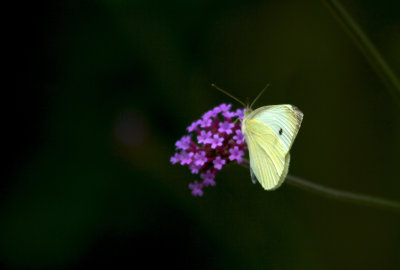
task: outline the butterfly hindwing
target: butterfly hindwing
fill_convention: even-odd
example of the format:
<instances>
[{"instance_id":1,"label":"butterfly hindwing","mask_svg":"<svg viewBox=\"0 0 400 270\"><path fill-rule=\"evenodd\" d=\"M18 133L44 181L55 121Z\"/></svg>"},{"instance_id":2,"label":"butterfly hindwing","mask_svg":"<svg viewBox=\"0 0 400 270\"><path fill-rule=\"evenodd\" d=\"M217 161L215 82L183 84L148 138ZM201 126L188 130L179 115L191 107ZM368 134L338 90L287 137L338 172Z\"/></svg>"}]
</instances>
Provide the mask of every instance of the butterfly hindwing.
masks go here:
<instances>
[{"instance_id":1,"label":"butterfly hindwing","mask_svg":"<svg viewBox=\"0 0 400 270\"><path fill-rule=\"evenodd\" d=\"M268 190L276 188L279 184L283 172L287 171L287 166L285 163L286 154L283 146L279 141L271 130L262 123L256 120L251 120L247 122L245 134L250 156L250 168L255 177L263 187L263 188Z\"/></svg>"},{"instance_id":2,"label":"butterfly hindwing","mask_svg":"<svg viewBox=\"0 0 400 270\"><path fill-rule=\"evenodd\" d=\"M275 189L279 187L284 181L285 180L287 175L290 162L290 153L287 153L286 157L285 158L285 166L280 178L277 184L274 188Z\"/></svg>"}]
</instances>

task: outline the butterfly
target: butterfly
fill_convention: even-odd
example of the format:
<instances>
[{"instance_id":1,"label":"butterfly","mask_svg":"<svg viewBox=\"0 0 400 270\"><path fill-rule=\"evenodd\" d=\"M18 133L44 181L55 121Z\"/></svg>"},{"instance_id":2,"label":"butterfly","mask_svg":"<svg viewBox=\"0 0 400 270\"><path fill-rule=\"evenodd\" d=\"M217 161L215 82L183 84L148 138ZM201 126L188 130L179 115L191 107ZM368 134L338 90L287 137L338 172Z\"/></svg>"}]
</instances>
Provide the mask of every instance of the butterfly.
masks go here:
<instances>
[{"instance_id":1,"label":"butterfly","mask_svg":"<svg viewBox=\"0 0 400 270\"><path fill-rule=\"evenodd\" d=\"M284 181L287 175L290 161L290 150L300 128L303 118L303 113L295 106L289 104L264 106L252 111L251 107L266 89L268 85L266 86L246 110L242 122L242 131L249 150L250 166L250 173L253 183L259 182L265 190L273 190L279 187ZM244 105L245 104L225 91L213 85L214 87L235 99Z\"/></svg>"},{"instance_id":2,"label":"butterfly","mask_svg":"<svg viewBox=\"0 0 400 270\"><path fill-rule=\"evenodd\" d=\"M290 150L298 132L303 118L303 113L296 107L292 105L272 105L261 107L253 111L249 107L245 112L244 118L242 122L242 130L249 150L250 164L250 170L251 178L254 183L258 181L265 190L272 190L277 188L282 184L286 177L290 161Z\"/></svg>"}]
</instances>

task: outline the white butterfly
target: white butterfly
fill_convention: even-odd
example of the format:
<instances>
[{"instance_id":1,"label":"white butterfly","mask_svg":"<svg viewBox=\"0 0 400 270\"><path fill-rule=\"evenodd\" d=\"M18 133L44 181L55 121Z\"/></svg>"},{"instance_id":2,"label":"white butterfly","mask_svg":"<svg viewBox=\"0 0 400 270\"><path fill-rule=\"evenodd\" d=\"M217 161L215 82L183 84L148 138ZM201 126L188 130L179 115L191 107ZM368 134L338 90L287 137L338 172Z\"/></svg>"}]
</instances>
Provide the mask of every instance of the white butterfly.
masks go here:
<instances>
[{"instance_id":1,"label":"white butterfly","mask_svg":"<svg viewBox=\"0 0 400 270\"><path fill-rule=\"evenodd\" d=\"M265 190L272 190L277 188L282 184L286 177L290 161L290 150L301 125L303 117L303 113L296 107L292 105L278 105L264 106L252 111L251 107L266 89L268 85L260 93L253 102L251 106L247 107L242 124L242 131L249 149L250 165L250 172L253 183L258 181ZM214 87L243 104L245 104L224 90L213 84Z\"/></svg>"},{"instance_id":2,"label":"white butterfly","mask_svg":"<svg viewBox=\"0 0 400 270\"><path fill-rule=\"evenodd\" d=\"M272 190L277 188L282 184L286 177L290 161L290 154L289 152L300 127L303 117L303 113L296 107L292 105L274 105L261 107L253 111L249 108L245 111L245 115L242 124L242 132L248 145L250 160L250 173L253 182L259 181L262 186L265 190Z\"/></svg>"}]
</instances>

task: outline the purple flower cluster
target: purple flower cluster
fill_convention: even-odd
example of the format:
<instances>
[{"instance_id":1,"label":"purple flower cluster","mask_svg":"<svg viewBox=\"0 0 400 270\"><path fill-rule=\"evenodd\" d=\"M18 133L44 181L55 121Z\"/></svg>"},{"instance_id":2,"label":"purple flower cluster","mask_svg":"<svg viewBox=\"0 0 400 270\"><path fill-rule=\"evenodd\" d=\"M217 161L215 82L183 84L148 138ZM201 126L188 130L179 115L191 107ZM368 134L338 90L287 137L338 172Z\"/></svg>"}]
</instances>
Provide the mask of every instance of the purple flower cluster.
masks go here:
<instances>
[{"instance_id":1,"label":"purple flower cluster","mask_svg":"<svg viewBox=\"0 0 400 270\"><path fill-rule=\"evenodd\" d=\"M231 111L231 104L222 104L205 113L199 120L193 122L187 129L189 133L176 142L176 152L170 159L171 163L176 164L187 165L193 174L199 174L202 181L195 181L189 185L193 196L203 196L203 187L210 186L215 186L215 177L218 171L231 162L235 161L241 164L243 155L248 150L241 129L241 121L234 121L238 118L242 120L245 109L238 109L235 111Z\"/></svg>"}]
</instances>

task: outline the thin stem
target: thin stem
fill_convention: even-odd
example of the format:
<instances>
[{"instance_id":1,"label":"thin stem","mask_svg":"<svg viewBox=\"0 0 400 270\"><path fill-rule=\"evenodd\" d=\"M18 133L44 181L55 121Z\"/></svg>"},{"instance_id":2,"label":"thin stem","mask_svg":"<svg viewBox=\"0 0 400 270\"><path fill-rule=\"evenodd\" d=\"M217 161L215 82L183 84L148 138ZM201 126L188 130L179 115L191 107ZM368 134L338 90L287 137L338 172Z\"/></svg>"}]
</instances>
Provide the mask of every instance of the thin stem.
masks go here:
<instances>
[{"instance_id":1,"label":"thin stem","mask_svg":"<svg viewBox=\"0 0 400 270\"><path fill-rule=\"evenodd\" d=\"M323 0L323 1L336 18L342 25L361 51L386 86L390 93L396 101L400 104L400 81L378 51L373 44L362 30L353 19L343 6L336 0Z\"/></svg>"},{"instance_id":2,"label":"thin stem","mask_svg":"<svg viewBox=\"0 0 400 270\"><path fill-rule=\"evenodd\" d=\"M377 207L390 209L399 212L400 210L400 203L393 201L361 194L358 194L339 190L327 187L307 181L307 180L291 175L287 175L286 179L288 184L301 188L305 190L327 196L332 198L364 205L373 207Z\"/></svg>"},{"instance_id":3,"label":"thin stem","mask_svg":"<svg viewBox=\"0 0 400 270\"><path fill-rule=\"evenodd\" d=\"M383 208L396 212L400 213L400 203L398 202L376 197L360 194L343 191L328 187L313 183L309 181L296 176L291 175L287 175L286 179L286 183L291 185L313 193L340 200L342 201L354 203L372 207ZM249 168L249 160L242 160L244 161L240 164L244 167Z\"/></svg>"}]
</instances>

